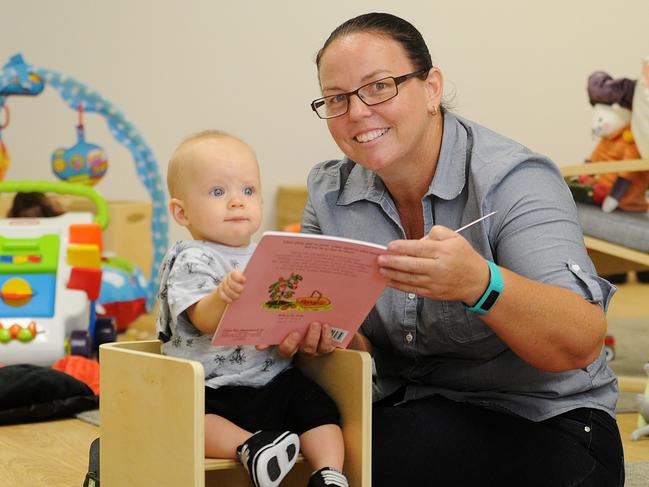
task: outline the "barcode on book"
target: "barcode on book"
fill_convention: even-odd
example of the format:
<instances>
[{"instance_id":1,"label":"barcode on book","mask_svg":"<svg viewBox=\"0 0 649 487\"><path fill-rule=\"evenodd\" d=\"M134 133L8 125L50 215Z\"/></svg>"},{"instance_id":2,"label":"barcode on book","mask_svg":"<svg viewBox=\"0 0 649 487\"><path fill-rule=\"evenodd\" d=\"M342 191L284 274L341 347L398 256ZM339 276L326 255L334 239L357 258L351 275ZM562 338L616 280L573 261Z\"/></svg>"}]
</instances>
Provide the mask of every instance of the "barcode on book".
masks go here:
<instances>
[{"instance_id":1,"label":"barcode on book","mask_svg":"<svg viewBox=\"0 0 649 487\"><path fill-rule=\"evenodd\" d=\"M332 327L331 331L332 339L335 341L339 342L343 342L348 333L348 331L343 329L335 328Z\"/></svg>"}]
</instances>

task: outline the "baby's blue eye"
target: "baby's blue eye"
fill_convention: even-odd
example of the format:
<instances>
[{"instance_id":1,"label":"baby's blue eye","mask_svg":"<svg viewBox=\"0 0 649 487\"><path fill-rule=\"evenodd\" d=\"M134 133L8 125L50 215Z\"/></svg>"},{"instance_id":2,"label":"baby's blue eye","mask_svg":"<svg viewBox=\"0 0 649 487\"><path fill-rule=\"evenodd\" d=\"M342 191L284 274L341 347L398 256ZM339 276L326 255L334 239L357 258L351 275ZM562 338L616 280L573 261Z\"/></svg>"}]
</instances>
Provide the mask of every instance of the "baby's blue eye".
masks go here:
<instances>
[{"instance_id":1,"label":"baby's blue eye","mask_svg":"<svg viewBox=\"0 0 649 487\"><path fill-rule=\"evenodd\" d=\"M245 187L243 191L244 195L248 196L252 196L254 193L254 188L252 187Z\"/></svg>"},{"instance_id":2,"label":"baby's blue eye","mask_svg":"<svg viewBox=\"0 0 649 487\"><path fill-rule=\"evenodd\" d=\"M212 189L211 193L213 196L218 197L223 196L225 193L223 189L219 187Z\"/></svg>"}]
</instances>

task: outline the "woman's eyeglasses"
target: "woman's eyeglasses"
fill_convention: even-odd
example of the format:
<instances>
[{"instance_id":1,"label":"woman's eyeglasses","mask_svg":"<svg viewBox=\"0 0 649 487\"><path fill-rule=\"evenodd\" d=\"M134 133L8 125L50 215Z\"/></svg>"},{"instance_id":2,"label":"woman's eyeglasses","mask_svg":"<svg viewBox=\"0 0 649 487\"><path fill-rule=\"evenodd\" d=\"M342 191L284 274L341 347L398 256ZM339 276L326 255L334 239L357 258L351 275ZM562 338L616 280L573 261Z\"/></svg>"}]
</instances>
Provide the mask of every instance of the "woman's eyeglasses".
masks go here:
<instances>
[{"instance_id":1,"label":"woman's eyeglasses","mask_svg":"<svg viewBox=\"0 0 649 487\"><path fill-rule=\"evenodd\" d=\"M311 107L318 117L322 119L328 119L337 117L346 114L349 108L349 100L352 95L357 95L360 100L368 106L373 106L382 103L391 99L398 95L398 85L415 76L422 76L428 72L431 68L427 68L397 77L386 77L366 84L353 91L349 92L326 96L315 100L311 103Z\"/></svg>"}]
</instances>

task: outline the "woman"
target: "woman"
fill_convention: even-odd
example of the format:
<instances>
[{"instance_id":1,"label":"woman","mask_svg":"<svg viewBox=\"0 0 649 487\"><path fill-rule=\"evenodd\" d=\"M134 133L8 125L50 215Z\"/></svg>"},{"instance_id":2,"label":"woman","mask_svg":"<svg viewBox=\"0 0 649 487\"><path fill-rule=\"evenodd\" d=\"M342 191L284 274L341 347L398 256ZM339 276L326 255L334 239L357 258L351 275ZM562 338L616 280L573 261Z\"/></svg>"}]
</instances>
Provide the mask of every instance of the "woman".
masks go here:
<instances>
[{"instance_id":1,"label":"woman","mask_svg":"<svg viewBox=\"0 0 649 487\"><path fill-rule=\"evenodd\" d=\"M316 59L323 97L311 103L315 113L326 120L331 135L347 157L318 164L308 176L309 198L302 221L303 232L335 235L386 244L391 254L379 257L380 270L390 284L362 326L356 345L372 352L376 367L375 404L373 415L373 485L422 485L623 486L623 454L614 414L618 383L605 361L602 346L606 330L605 310L615 288L597 275L585 251L573 200L555 165L549 159L448 111L442 104L443 76L433 64L422 36L410 23L389 14L366 14L343 23L328 38ZM313 324L305 338L290 334L281 346L284 353L330 351L327 325ZM492 212L497 213L458 234L453 230Z\"/></svg>"}]
</instances>

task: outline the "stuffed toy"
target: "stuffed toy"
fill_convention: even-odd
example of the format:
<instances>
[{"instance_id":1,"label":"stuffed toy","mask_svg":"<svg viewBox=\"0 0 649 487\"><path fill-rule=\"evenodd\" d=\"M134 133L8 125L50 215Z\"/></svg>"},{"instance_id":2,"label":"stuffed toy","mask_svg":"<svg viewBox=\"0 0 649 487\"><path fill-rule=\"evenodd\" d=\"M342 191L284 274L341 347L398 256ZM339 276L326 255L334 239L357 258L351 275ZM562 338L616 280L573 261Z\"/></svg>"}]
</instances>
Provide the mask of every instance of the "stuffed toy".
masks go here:
<instances>
[{"instance_id":1,"label":"stuffed toy","mask_svg":"<svg viewBox=\"0 0 649 487\"><path fill-rule=\"evenodd\" d=\"M590 102L593 107L592 134L601 138L587 162L596 162L641 159L635 140L634 133L631 128L632 110L636 81L627 78L613 79L605 72L599 71L592 74L588 80L588 93ZM610 212L619 207L621 210L633 212L646 212L649 208L649 202L646 197L646 192L649 187L649 172L626 172L581 176L571 179L568 183L576 200L600 205L605 212Z\"/></svg>"},{"instance_id":2,"label":"stuffed toy","mask_svg":"<svg viewBox=\"0 0 649 487\"><path fill-rule=\"evenodd\" d=\"M649 436L649 384L645 391L644 395L638 395L638 409L639 413L638 424L638 428L633 431L630 438L634 441L640 440L639 439L644 436ZM643 366L645 371L649 376L649 362Z\"/></svg>"}]
</instances>

